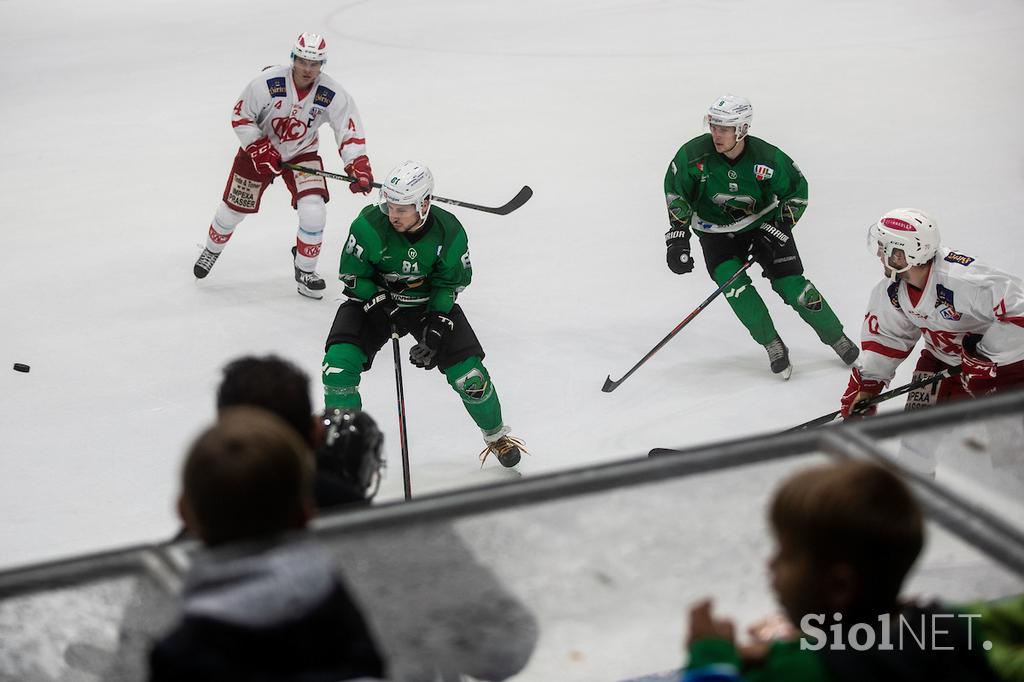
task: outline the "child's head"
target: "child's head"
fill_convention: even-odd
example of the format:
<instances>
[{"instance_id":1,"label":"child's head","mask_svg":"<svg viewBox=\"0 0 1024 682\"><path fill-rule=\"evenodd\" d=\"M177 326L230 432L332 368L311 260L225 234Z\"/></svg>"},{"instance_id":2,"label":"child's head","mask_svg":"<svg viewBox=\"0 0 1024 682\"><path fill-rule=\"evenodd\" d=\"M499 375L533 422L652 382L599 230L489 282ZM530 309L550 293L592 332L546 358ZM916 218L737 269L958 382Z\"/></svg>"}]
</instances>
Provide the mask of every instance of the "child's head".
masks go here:
<instances>
[{"instance_id":1,"label":"child's head","mask_svg":"<svg viewBox=\"0 0 1024 682\"><path fill-rule=\"evenodd\" d=\"M894 474L880 465L858 461L846 461L802 470L785 481L777 491L770 506L769 518L778 545L770 564L773 587L789 618L796 624L807 613L858 615L868 616L893 610L906 574L923 547L923 520L921 510L906 485Z\"/></svg>"},{"instance_id":2,"label":"child's head","mask_svg":"<svg viewBox=\"0 0 1024 682\"><path fill-rule=\"evenodd\" d=\"M179 509L186 526L209 547L239 541L268 539L280 533L305 527L312 514L311 483L312 458L307 446L292 427L275 415L262 409L242 406L226 408L220 412L218 420L193 442L184 464Z\"/></svg>"}]
</instances>

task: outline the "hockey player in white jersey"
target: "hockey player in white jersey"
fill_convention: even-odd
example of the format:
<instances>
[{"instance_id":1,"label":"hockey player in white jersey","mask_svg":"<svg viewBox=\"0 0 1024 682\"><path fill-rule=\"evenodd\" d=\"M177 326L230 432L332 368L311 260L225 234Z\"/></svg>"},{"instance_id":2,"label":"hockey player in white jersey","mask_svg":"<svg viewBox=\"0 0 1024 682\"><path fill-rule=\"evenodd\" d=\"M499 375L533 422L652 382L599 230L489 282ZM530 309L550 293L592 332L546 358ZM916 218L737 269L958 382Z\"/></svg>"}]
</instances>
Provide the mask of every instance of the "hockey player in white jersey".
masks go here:
<instances>
[{"instance_id":1,"label":"hockey player in white jersey","mask_svg":"<svg viewBox=\"0 0 1024 682\"><path fill-rule=\"evenodd\" d=\"M961 367L960 375L944 379L935 386L909 394L905 408L909 410L966 396L978 397L1004 388L1024 387L1024 286L1019 278L982 263L970 255L940 246L940 235L933 219L921 210L907 208L888 211L869 229L869 245L881 259L887 278L874 287L862 327L862 352L841 401L842 416L848 418L859 401L880 393L895 374L897 367L911 354L919 338L924 336L924 346L915 369L914 380L922 379L948 368ZM876 411L873 407L859 414L870 415Z\"/></svg>"},{"instance_id":2,"label":"hockey player in white jersey","mask_svg":"<svg viewBox=\"0 0 1024 682\"><path fill-rule=\"evenodd\" d=\"M323 161L318 152L319 140L317 129L326 122L333 129L346 174L356 179L349 186L353 193L367 194L372 189L373 175L367 154L363 128L355 102L339 83L321 71L327 59L327 43L321 35L304 33L297 38L291 54L291 64L267 68L245 88L233 109L231 123L240 143L220 204L209 227L205 248L194 266L194 276L200 279L206 277L244 216L258 211L263 193L280 174L292 196L292 206L298 213L298 229L295 246L292 250L295 280L300 294L317 299L322 298L326 283L315 271L326 221L325 203L330 198L324 177L295 172L282 165L282 161L323 170Z\"/></svg>"}]
</instances>

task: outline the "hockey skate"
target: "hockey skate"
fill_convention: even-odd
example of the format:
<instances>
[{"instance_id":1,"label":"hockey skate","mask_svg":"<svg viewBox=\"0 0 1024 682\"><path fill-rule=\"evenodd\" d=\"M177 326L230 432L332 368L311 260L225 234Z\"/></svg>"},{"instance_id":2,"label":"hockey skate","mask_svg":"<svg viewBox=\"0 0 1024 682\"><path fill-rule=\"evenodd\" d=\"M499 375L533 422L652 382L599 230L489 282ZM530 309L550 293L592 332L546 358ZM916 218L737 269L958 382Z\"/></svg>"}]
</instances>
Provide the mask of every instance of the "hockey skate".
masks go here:
<instances>
[{"instance_id":1,"label":"hockey skate","mask_svg":"<svg viewBox=\"0 0 1024 682\"><path fill-rule=\"evenodd\" d=\"M325 281L315 272L309 272L301 270L296 266L294 266L294 259L296 255L296 247L292 247L291 251L293 258L294 274L298 293L304 296L315 299L322 299L325 288Z\"/></svg>"},{"instance_id":2,"label":"hockey skate","mask_svg":"<svg viewBox=\"0 0 1024 682\"><path fill-rule=\"evenodd\" d=\"M830 345L836 353L847 366L852 365L856 360L859 355L860 349L844 334L840 339Z\"/></svg>"},{"instance_id":3,"label":"hockey skate","mask_svg":"<svg viewBox=\"0 0 1024 682\"><path fill-rule=\"evenodd\" d=\"M769 356L771 371L776 374L780 374L784 380L788 380L792 373L792 366L789 360L788 349L782 341L780 337L776 338L764 346Z\"/></svg>"},{"instance_id":4,"label":"hockey skate","mask_svg":"<svg viewBox=\"0 0 1024 682\"><path fill-rule=\"evenodd\" d=\"M215 253L205 248L196 262L193 269L194 275L197 279L202 279L206 277L219 257L220 252Z\"/></svg>"},{"instance_id":5,"label":"hockey skate","mask_svg":"<svg viewBox=\"0 0 1024 682\"><path fill-rule=\"evenodd\" d=\"M486 448L479 455L482 467L490 453L494 453L501 465L507 468L513 467L521 460L521 452L528 452L520 439L505 434L493 441L487 442Z\"/></svg>"}]
</instances>

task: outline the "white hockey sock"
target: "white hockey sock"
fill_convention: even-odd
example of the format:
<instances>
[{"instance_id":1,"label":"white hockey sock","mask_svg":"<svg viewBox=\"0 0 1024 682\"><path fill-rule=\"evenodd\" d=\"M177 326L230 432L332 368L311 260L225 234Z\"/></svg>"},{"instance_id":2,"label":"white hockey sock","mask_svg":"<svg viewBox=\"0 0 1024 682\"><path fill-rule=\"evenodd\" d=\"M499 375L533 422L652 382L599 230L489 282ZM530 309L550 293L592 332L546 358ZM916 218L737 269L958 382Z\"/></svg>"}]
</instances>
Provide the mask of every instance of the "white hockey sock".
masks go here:
<instances>
[{"instance_id":1,"label":"white hockey sock","mask_svg":"<svg viewBox=\"0 0 1024 682\"><path fill-rule=\"evenodd\" d=\"M326 208L322 197L318 195L311 195L299 199L297 203L297 210L299 223L296 240L296 249L295 266L303 271L310 272L315 270L320 251L324 231L326 223Z\"/></svg>"},{"instance_id":2,"label":"white hockey sock","mask_svg":"<svg viewBox=\"0 0 1024 682\"><path fill-rule=\"evenodd\" d=\"M232 235L234 230L246 215L240 213L228 207L225 203L221 202L216 211L208 232L205 248L214 253L220 253Z\"/></svg>"}]
</instances>

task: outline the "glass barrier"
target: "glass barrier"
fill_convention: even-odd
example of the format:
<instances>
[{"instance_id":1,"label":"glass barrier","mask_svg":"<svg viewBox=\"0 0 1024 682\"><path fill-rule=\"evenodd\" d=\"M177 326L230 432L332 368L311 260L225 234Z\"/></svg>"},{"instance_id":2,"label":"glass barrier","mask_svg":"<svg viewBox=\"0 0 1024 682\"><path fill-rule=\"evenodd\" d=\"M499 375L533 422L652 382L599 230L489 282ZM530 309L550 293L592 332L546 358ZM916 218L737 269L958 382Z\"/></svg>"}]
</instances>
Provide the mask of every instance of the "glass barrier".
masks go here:
<instances>
[{"instance_id":1,"label":"glass barrier","mask_svg":"<svg viewBox=\"0 0 1024 682\"><path fill-rule=\"evenodd\" d=\"M765 516L766 505L779 482L795 470L837 456L884 456L921 474L935 489L915 485L930 516L926 548L903 592L952 604L1023 593L1024 575L1014 557L1024 554L1012 533L1023 530L1020 506L1024 461L1021 451L1024 401L1017 400L993 418L976 409L967 420L947 419L938 411L925 419L882 418L859 427L754 439L442 495L321 519L315 530L330 549L392 665L393 680L456 680L459 673L478 679L613 681L676 679L682 662L686 607L699 598L713 596L717 613L735 618L738 633L760 618L778 612L765 569L772 543ZM142 561L135 571L99 578L83 563L0 573L0 680L145 680L146 651L151 642L179 617L172 582ZM185 543L169 549L162 566L181 573L194 546ZM1011 549L1004 555L980 552L976 536ZM910 456L934 449L935 476ZM60 574L51 589L39 575Z\"/></svg>"}]
</instances>

